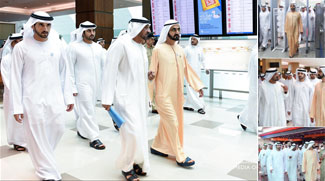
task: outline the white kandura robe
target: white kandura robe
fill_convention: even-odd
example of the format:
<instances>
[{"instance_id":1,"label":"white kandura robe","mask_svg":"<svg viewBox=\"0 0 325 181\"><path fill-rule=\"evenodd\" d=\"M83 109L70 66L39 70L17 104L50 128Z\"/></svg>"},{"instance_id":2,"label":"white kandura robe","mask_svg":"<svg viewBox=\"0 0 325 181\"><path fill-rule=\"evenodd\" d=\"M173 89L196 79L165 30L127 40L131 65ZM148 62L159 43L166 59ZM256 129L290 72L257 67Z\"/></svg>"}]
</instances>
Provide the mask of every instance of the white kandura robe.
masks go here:
<instances>
[{"instance_id":1,"label":"white kandura robe","mask_svg":"<svg viewBox=\"0 0 325 181\"><path fill-rule=\"evenodd\" d=\"M291 121L292 119L292 112L289 116L288 111L290 110L293 100L293 96L292 92L294 87L294 83L297 81L293 78L290 80L286 79L284 82L284 86L285 84L288 88L288 92L289 94L287 98L286 100L285 98L285 108L286 116L286 120Z\"/></svg>"},{"instance_id":2,"label":"white kandura robe","mask_svg":"<svg viewBox=\"0 0 325 181\"><path fill-rule=\"evenodd\" d=\"M267 150L262 149L259 154L258 158L260 163L261 169L261 174L263 175L267 175L266 161L267 157Z\"/></svg>"},{"instance_id":3,"label":"white kandura robe","mask_svg":"<svg viewBox=\"0 0 325 181\"><path fill-rule=\"evenodd\" d=\"M79 93L76 97L76 107L78 116L77 123L77 129L82 136L88 138L91 142L99 138L99 128L97 123L95 119L95 105L96 105L98 89L100 88L100 80L101 66L103 61L104 63L102 47L96 43L88 44L83 41L78 42L74 42L69 45L67 52L71 79L73 83L73 93Z\"/></svg>"},{"instance_id":4,"label":"white kandura robe","mask_svg":"<svg viewBox=\"0 0 325 181\"><path fill-rule=\"evenodd\" d=\"M298 171L297 173L298 169L298 166L299 152L296 150L297 151L289 150L286 155L287 159L287 168L289 181L297 181Z\"/></svg>"},{"instance_id":5,"label":"white kandura robe","mask_svg":"<svg viewBox=\"0 0 325 181\"><path fill-rule=\"evenodd\" d=\"M313 91L317 83L321 82L321 80L317 78L313 79L309 79L311 84L312 84L313 89Z\"/></svg>"},{"instance_id":6,"label":"white kandura robe","mask_svg":"<svg viewBox=\"0 0 325 181\"><path fill-rule=\"evenodd\" d=\"M7 141L9 145L17 145L21 146L26 147L26 141L25 141L23 125L19 123L14 119L12 105L12 101L10 98L10 71L12 58L12 54L10 53L8 54L2 58L1 63L1 77L4 84L3 104L4 118L6 123Z\"/></svg>"},{"instance_id":7,"label":"white kandura robe","mask_svg":"<svg viewBox=\"0 0 325 181\"><path fill-rule=\"evenodd\" d=\"M99 65L98 63L99 68L98 66L99 74L99 87L97 91L97 100L101 100L102 90L102 84L101 86L102 82L103 72L104 72L103 67L105 66L107 51L105 48L102 48L102 62L101 60Z\"/></svg>"},{"instance_id":8,"label":"white kandura robe","mask_svg":"<svg viewBox=\"0 0 325 181\"><path fill-rule=\"evenodd\" d=\"M284 101L288 96L289 93L285 94L283 89L281 86L284 84L277 82L274 84L272 84L266 81L264 81L261 85L259 92L259 105L261 106L261 110L260 114L261 114L260 126L286 126L285 108Z\"/></svg>"},{"instance_id":9,"label":"white kandura robe","mask_svg":"<svg viewBox=\"0 0 325 181\"><path fill-rule=\"evenodd\" d=\"M260 41L262 41L261 43L262 47L266 48L268 43L270 26L270 13L266 10L265 12L261 11L259 15L260 21L260 29L261 31L259 35L260 35Z\"/></svg>"},{"instance_id":10,"label":"white kandura robe","mask_svg":"<svg viewBox=\"0 0 325 181\"><path fill-rule=\"evenodd\" d=\"M273 179L272 178L272 174L270 172L270 168L269 159L268 159L270 155L271 155L274 150L272 150L268 148L266 154L266 167L267 171L266 171L268 179L269 180Z\"/></svg>"},{"instance_id":11,"label":"white kandura robe","mask_svg":"<svg viewBox=\"0 0 325 181\"><path fill-rule=\"evenodd\" d=\"M256 47L254 46L250 59L248 68L249 88L249 92L247 104L241 113L239 119L240 123L244 125L252 131L256 133L257 127L257 120L258 102L257 104L258 98L258 92L257 94L258 88L258 60L258 54L257 45Z\"/></svg>"},{"instance_id":12,"label":"white kandura robe","mask_svg":"<svg viewBox=\"0 0 325 181\"><path fill-rule=\"evenodd\" d=\"M71 88L71 83L68 76L69 74L66 62L64 51L59 45L58 47L59 42L51 41L40 42L32 38L24 38L24 40L17 44L13 51L11 69L10 88L12 95L14 114L24 114L23 124L28 151L36 170L36 175L42 179L51 179L60 180L61 176L55 160L54 150L56 147L64 132L64 114L68 104L73 104L73 100Z\"/></svg>"},{"instance_id":13,"label":"white kandura robe","mask_svg":"<svg viewBox=\"0 0 325 181\"><path fill-rule=\"evenodd\" d=\"M314 41L315 33L314 34L315 30L315 14L313 10L311 10L311 12L309 14L309 19L308 34L308 41Z\"/></svg>"},{"instance_id":14,"label":"white kandura robe","mask_svg":"<svg viewBox=\"0 0 325 181\"><path fill-rule=\"evenodd\" d=\"M185 52L186 58L188 62L198 76L200 77L201 73L201 66L204 70L205 68L205 61L204 57L203 50L200 46L194 46L190 45L185 48ZM186 95L184 107L189 107L195 109L195 110L202 109L205 107L203 97L199 98L199 93L195 91L192 87L191 88L186 80L185 82L187 95Z\"/></svg>"},{"instance_id":15,"label":"white kandura robe","mask_svg":"<svg viewBox=\"0 0 325 181\"><path fill-rule=\"evenodd\" d=\"M294 85L294 88L291 94L293 94L293 101L290 109L292 116L293 126L299 126L306 127L310 126L311 122L309 114L310 110L310 105L312 101L313 95L313 90L309 81L299 82L301 81L296 81Z\"/></svg>"},{"instance_id":16,"label":"white kandura robe","mask_svg":"<svg viewBox=\"0 0 325 181\"><path fill-rule=\"evenodd\" d=\"M140 164L144 172L148 172L149 168L148 142L147 131L147 117L149 109L149 99L147 82L148 62L146 51L142 44L139 44L132 40L130 36L127 34L122 37L117 39L110 47L107 56L107 61L104 70L102 96L102 104L107 105L112 105L114 102L114 107L116 111L126 122L120 127L121 145L121 152L116 162L119 169L126 171L130 171L133 167L133 163Z\"/></svg>"},{"instance_id":17,"label":"white kandura robe","mask_svg":"<svg viewBox=\"0 0 325 181\"><path fill-rule=\"evenodd\" d=\"M283 151L280 151L274 150L268 158L269 169L272 170L271 176L269 180L270 181L283 181L284 179L284 174L287 170L287 166L285 154Z\"/></svg>"},{"instance_id":18,"label":"white kandura robe","mask_svg":"<svg viewBox=\"0 0 325 181\"><path fill-rule=\"evenodd\" d=\"M300 12L302 21L303 29L303 34L302 37L303 35L302 39L305 40L306 40L307 30L308 29L307 24L307 11L303 12Z\"/></svg>"}]
</instances>

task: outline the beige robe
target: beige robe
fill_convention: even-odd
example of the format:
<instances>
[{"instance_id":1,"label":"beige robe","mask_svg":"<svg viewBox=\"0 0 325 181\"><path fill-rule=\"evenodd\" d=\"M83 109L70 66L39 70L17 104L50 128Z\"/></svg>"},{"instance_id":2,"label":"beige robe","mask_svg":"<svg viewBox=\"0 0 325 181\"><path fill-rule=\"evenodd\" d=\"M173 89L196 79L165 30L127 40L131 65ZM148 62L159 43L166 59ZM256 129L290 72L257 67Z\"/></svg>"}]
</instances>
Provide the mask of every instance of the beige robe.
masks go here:
<instances>
[{"instance_id":1,"label":"beige robe","mask_svg":"<svg viewBox=\"0 0 325 181\"><path fill-rule=\"evenodd\" d=\"M302 167L302 172L305 172L305 180L308 181L316 181L317 177L317 170L319 167L317 159L317 156L316 151L312 150L308 150L304 152Z\"/></svg>"},{"instance_id":2,"label":"beige robe","mask_svg":"<svg viewBox=\"0 0 325 181\"><path fill-rule=\"evenodd\" d=\"M321 150L323 151L320 151L319 157L320 157L321 164L320 165L320 177L321 181L324 180L325 180L325 149Z\"/></svg>"},{"instance_id":3,"label":"beige robe","mask_svg":"<svg viewBox=\"0 0 325 181\"><path fill-rule=\"evenodd\" d=\"M160 122L157 134L152 145L152 148L169 155L176 156L176 160L183 163L186 157L183 151L183 129L184 125L183 120L183 110L184 98L183 94L184 82L184 76L191 87L196 91L198 91L204 87L198 76L195 72L189 65L186 59L183 49L178 44L171 46L165 43L164 43L157 46L153 51L152 60L151 59L150 71L156 72L156 77L152 82L154 83L156 90L156 97L155 95L156 106L160 116ZM150 91L152 96L152 85Z\"/></svg>"},{"instance_id":4,"label":"beige robe","mask_svg":"<svg viewBox=\"0 0 325 181\"><path fill-rule=\"evenodd\" d=\"M302 18L299 12L291 12L291 11L287 13L285 23L285 32L287 36L289 48L289 55L290 57L294 56L298 49L299 45L299 34L303 32Z\"/></svg>"},{"instance_id":5,"label":"beige robe","mask_svg":"<svg viewBox=\"0 0 325 181\"><path fill-rule=\"evenodd\" d=\"M314 91L313 100L311 105L310 116L312 119L313 117L316 122L316 126L325 126L325 84L324 82L320 82L316 84Z\"/></svg>"}]
</instances>

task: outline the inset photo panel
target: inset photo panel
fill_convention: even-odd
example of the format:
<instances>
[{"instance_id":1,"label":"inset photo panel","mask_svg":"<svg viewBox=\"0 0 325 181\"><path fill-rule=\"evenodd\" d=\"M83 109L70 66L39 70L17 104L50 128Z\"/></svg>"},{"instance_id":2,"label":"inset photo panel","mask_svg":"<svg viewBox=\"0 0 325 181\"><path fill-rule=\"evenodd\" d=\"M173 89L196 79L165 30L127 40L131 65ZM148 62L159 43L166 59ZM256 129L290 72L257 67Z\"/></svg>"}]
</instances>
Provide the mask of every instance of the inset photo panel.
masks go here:
<instances>
[{"instance_id":1,"label":"inset photo panel","mask_svg":"<svg viewBox=\"0 0 325 181\"><path fill-rule=\"evenodd\" d=\"M277 127L293 126L312 127L324 127L325 125L325 59L259 59L259 72L258 95L259 104L258 117L258 126Z\"/></svg>"},{"instance_id":2,"label":"inset photo panel","mask_svg":"<svg viewBox=\"0 0 325 181\"><path fill-rule=\"evenodd\" d=\"M302 181L304 180L309 181L325 181L325 127L259 127L258 132L258 181Z\"/></svg>"},{"instance_id":3,"label":"inset photo panel","mask_svg":"<svg viewBox=\"0 0 325 181\"><path fill-rule=\"evenodd\" d=\"M259 25L258 29L259 35L259 57L262 58L324 58L325 46L325 40L323 32L324 28L324 1L320 0L259 0L258 17Z\"/></svg>"}]
</instances>

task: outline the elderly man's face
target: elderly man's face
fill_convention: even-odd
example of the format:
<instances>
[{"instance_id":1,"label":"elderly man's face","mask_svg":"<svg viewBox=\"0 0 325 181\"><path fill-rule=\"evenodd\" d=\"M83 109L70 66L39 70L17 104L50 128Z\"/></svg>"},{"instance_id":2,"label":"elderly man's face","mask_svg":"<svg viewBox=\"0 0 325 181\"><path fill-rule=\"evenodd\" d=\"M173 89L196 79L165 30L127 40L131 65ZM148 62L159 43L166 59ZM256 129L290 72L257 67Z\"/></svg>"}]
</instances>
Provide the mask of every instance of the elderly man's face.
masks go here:
<instances>
[{"instance_id":1,"label":"elderly man's face","mask_svg":"<svg viewBox=\"0 0 325 181\"><path fill-rule=\"evenodd\" d=\"M151 33L150 26L148 23L142 30L139 34L139 35L144 42L145 42L146 39L148 39L148 35Z\"/></svg>"},{"instance_id":2,"label":"elderly man's face","mask_svg":"<svg viewBox=\"0 0 325 181\"><path fill-rule=\"evenodd\" d=\"M276 73L275 73L271 79L271 80L276 81L278 81L280 78L280 74Z\"/></svg>"},{"instance_id":3,"label":"elderly man's face","mask_svg":"<svg viewBox=\"0 0 325 181\"><path fill-rule=\"evenodd\" d=\"M47 39L48 36L51 29L51 23L50 23L39 22L35 23L32 27L33 30L36 35L43 39Z\"/></svg>"},{"instance_id":4,"label":"elderly man's face","mask_svg":"<svg viewBox=\"0 0 325 181\"><path fill-rule=\"evenodd\" d=\"M290 9L294 11L296 8L294 4L291 4L290 7Z\"/></svg>"},{"instance_id":5,"label":"elderly man's face","mask_svg":"<svg viewBox=\"0 0 325 181\"><path fill-rule=\"evenodd\" d=\"M170 29L168 33L168 38L172 40L177 41L180 39L180 28L179 24L174 24L176 25L173 25Z\"/></svg>"}]
</instances>

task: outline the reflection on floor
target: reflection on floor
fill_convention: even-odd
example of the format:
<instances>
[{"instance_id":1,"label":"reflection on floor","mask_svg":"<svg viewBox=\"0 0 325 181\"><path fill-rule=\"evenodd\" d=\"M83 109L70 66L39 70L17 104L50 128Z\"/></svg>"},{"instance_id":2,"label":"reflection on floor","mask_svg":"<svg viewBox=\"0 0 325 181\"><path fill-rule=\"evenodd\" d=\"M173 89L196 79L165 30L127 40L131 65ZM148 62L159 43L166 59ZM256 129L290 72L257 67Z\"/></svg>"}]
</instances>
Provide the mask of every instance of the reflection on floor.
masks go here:
<instances>
[{"instance_id":1,"label":"reflection on floor","mask_svg":"<svg viewBox=\"0 0 325 181\"><path fill-rule=\"evenodd\" d=\"M247 101L224 99L222 100L205 98L207 114L203 115L194 112L184 111L185 131L185 153L196 161L197 164L192 169L185 169L176 165L175 158L164 158L156 156L150 154L150 158L151 169L148 176L140 178L146 180L169 180L173 179L192 180L198 179L223 180L257 180L257 141L256 134L247 132L243 132L236 118L237 114L241 111ZM88 142L79 138L76 133L74 113L66 113L66 131L55 152L57 161L64 180L123 180L121 173L115 166L115 162L120 150L120 143L119 134L114 128L107 112L98 105L96 109L97 113L96 118L100 126L100 135L102 142L108 147L104 150L95 150L89 147ZM30 159L27 152L17 152L13 150L12 146L7 145L6 137L5 124L3 118L3 109L0 110L1 124L1 161L1 180L6 180L10 179L19 180L33 180L37 179ZM159 121L159 115L150 113L148 123L148 139L150 145L156 133Z\"/></svg>"},{"instance_id":2,"label":"reflection on floor","mask_svg":"<svg viewBox=\"0 0 325 181\"><path fill-rule=\"evenodd\" d=\"M281 51L283 50L278 50L272 51L270 45L271 44L269 44L267 49L264 51L259 50L259 52L258 54L259 58L289 58L289 53L288 51L284 52ZM306 43L301 43L299 46L299 53L294 56L293 58L315 58L316 55L315 52L314 42L310 42L308 46L309 46L309 50L307 54L306 51Z\"/></svg>"}]
</instances>

